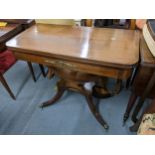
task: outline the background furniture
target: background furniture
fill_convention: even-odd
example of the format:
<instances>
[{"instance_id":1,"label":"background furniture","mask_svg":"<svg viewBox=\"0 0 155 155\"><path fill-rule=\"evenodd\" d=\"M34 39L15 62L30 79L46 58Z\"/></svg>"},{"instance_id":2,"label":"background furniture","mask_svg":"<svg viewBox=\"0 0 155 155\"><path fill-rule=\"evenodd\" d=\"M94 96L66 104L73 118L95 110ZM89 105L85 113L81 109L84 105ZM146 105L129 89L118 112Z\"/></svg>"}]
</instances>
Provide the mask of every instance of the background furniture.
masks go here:
<instances>
[{"instance_id":1,"label":"background furniture","mask_svg":"<svg viewBox=\"0 0 155 155\"><path fill-rule=\"evenodd\" d=\"M35 24L35 23L34 19L0 19L0 22L6 22L10 24L18 24L22 25L22 28L25 29L26 29L31 26Z\"/></svg>"},{"instance_id":2,"label":"background furniture","mask_svg":"<svg viewBox=\"0 0 155 155\"><path fill-rule=\"evenodd\" d=\"M15 57L14 56L11 52L12 51L8 51L6 46L5 44L8 40L21 32L26 28L32 25L33 22L34 24L34 21L28 22L28 25L25 20L24 26L21 25L23 24L17 24L17 21L13 20L13 22L9 21L11 20L3 20L1 19L0 21L10 22L12 23L8 23L5 27L0 27L0 65L1 63L0 70L0 80L3 85L9 93L12 98L15 99L15 97L8 85L6 80L5 79L3 75L7 70L11 68L16 61ZM28 65L31 73L34 80L35 82L36 80L33 69L31 62L27 62ZM40 67L44 76L45 76L44 68L41 64Z\"/></svg>"},{"instance_id":3,"label":"background furniture","mask_svg":"<svg viewBox=\"0 0 155 155\"><path fill-rule=\"evenodd\" d=\"M35 19L35 22L38 23L43 24L47 24L60 25L75 25L75 23L73 19Z\"/></svg>"},{"instance_id":4,"label":"background furniture","mask_svg":"<svg viewBox=\"0 0 155 155\"><path fill-rule=\"evenodd\" d=\"M134 19L126 19L125 24L121 24L120 21L120 19L93 19L95 20L91 19L82 19L81 24L83 26L87 26L91 27L92 26L96 26L97 28L97 25L102 25L102 27L109 28L113 28L124 29L128 29L135 30L136 26L136 20Z\"/></svg>"},{"instance_id":5,"label":"background furniture","mask_svg":"<svg viewBox=\"0 0 155 155\"><path fill-rule=\"evenodd\" d=\"M3 75L6 71L12 67L16 61L16 60L12 52L8 50L2 53L0 53L0 80L1 82L8 92L13 99L16 99L13 93L9 87Z\"/></svg>"},{"instance_id":6,"label":"background furniture","mask_svg":"<svg viewBox=\"0 0 155 155\"><path fill-rule=\"evenodd\" d=\"M137 97L140 96L140 97L144 94L146 87L147 89L148 84L151 80L152 77L155 70L155 59L150 52L145 41L143 37L141 37L140 44L140 56L141 60L140 64L137 69L133 83L132 88L132 92L127 106L126 111L124 115L124 123L128 118L129 116L131 111L136 103ZM151 85L151 87L153 87L149 93L145 94L146 96L143 97L142 103L139 104L141 105L137 105L135 110L134 111L132 117L132 119L135 123L137 120L137 118L136 118L143 104L143 102L146 97L150 98L154 98L155 96L155 85L152 85L153 83Z\"/></svg>"},{"instance_id":7,"label":"background furniture","mask_svg":"<svg viewBox=\"0 0 155 155\"><path fill-rule=\"evenodd\" d=\"M22 28L20 24L9 24L5 27L0 27L0 80L1 82L8 92L13 99L16 99L14 95L8 85L6 80L5 79L3 75L6 71L12 67L12 66L16 61L16 60L12 52L8 50L7 49L5 45L5 42L9 40L10 38L14 37L14 36L22 31Z\"/></svg>"},{"instance_id":8,"label":"background furniture","mask_svg":"<svg viewBox=\"0 0 155 155\"><path fill-rule=\"evenodd\" d=\"M142 118L140 122L140 126L138 130L138 134L145 135L153 135L151 134L155 135L155 99L153 99L150 105L148 105L142 114L141 117Z\"/></svg>"},{"instance_id":9,"label":"background furniture","mask_svg":"<svg viewBox=\"0 0 155 155\"><path fill-rule=\"evenodd\" d=\"M139 48L137 45L139 42L139 32L135 31L122 30L118 29L105 29L77 27L64 26L60 25L37 24L37 25L30 28L29 31L26 31L7 42L7 47L14 52L17 59L35 62L43 64L53 68L55 73L60 77L60 81L57 83L58 91L55 97L44 103L41 107L44 107L53 104L62 96L64 91L68 89L82 93L86 97L88 105L91 111L96 119L104 128L108 128L107 124L102 117L97 106L93 102L92 94L87 90L84 87L85 82L95 81L99 79L103 76L109 77L117 79L128 79L131 75L133 66L138 63L139 57ZM19 41L24 39L25 37L24 42ZM117 52L113 51L117 48ZM14 44L15 41L18 44Z\"/></svg>"},{"instance_id":10,"label":"background furniture","mask_svg":"<svg viewBox=\"0 0 155 155\"><path fill-rule=\"evenodd\" d=\"M19 25L21 30L17 33L14 31L14 34L17 35L18 33L23 31L35 24L35 20L31 19L0 19L0 22L6 22L8 23L7 28L9 24L10 25ZM28 66L32 76L33 79L36 83L36 78L34 72L33 67L31 62L27 62ZM39 64L40 69L44 77L46 76L46 75L43 65ZM3 42L4 49L2 50L6 50L5 42L14 36L12 32L9 33L12 33L12 36L8 37L8 39Z\"/></svg>"},{"instance_id":11,"label":"background furniture","mask_svg":"<svg viewBox=\"0 0 155 155\"><path fill-rule=\"evenodd\" d=\"M6 24L8 25L4 27L0 27L0 52L4 52L2 51L6 50L6 45L5 47L6 40L7 42L10 38L14 37L14 36L22 31L22 26L19 24Z\"/></svg>"}]
</instances>

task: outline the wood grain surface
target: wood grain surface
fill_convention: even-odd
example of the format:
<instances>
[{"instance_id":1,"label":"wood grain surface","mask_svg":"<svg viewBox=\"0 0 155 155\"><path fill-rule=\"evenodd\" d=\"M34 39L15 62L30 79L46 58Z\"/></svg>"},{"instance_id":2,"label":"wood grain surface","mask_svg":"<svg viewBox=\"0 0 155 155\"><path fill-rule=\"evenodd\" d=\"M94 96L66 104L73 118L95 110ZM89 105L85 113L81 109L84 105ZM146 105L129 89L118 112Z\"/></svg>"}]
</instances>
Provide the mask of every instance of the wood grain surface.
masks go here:
<instances>
[{"instance_id":1,"label":"wood grain surface","mask_svg":"<svg viewBox=\"0 0 155 155\"><path fill-rule=\"evenodd\" d=\"M94 62L107 65L118 65L127 67L131 67L136 64L139 60L139 32L135 30L131 30L109 29L100 28L80 27L49 25L38 24L34 26L23 32L8 42L7 43L8 48L17 52L31 53L33 54L59 57L67 58L71 58L77 60L81 60L85 61Z\"/></svg>"}]
</instances>

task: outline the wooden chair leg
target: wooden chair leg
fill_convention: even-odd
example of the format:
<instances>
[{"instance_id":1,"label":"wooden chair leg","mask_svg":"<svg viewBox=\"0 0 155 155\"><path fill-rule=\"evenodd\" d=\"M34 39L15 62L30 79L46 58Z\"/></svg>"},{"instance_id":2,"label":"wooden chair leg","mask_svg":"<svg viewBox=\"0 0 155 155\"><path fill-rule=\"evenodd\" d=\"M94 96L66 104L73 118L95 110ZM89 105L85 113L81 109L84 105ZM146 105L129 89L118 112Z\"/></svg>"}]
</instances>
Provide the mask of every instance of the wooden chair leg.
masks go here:
<instances>
[{"instance_id":1,"label":"wooden chair leg","mask_svg":"<svg viewBox=\"0 0 155 155\"><path fill-rule=\"evenodd\" d=\"M31 62L27 62L29 69L32 75L33 80L36 82L36 78L34 72L32 65L32 63Z\"/></svg>"},{"instance_id":2,"label":"wooden chair leg","mask_svg":"<svg viewBox=\"0 0 155 155\"><path fill-rule=\"evenodd\" d=\"M124 115L123 122L124 124L128 118L133 107L137 98L137 94L136 96L134 93L132 93L129 99L129 101Z\"/></svg>"},{"instance_id":3,"label":"wooden chair leg","mask_svg":"<svg viewBox=\"0 0 155 155\"><path fill-rule=\"evenodd\" d=\"M151 91L152 90L154 85L155 85L155 71L154 71L145 89L136 106L133 112L132 117L132 121L135 122L138 120L137 117L137 116L143 105L145 100L146 99L148 95Z\"/></svg>"},{"instance_id":4,"label":"wooden chair leg","mask_svg":"<svg viewBox=\"0 0 155 155\"><path fill-rule=\"evenodd\" d=\"M44 66L40 64L39 65L39 66L44 77L46 77L46 72L45 74Z\"/></svg>"},{"instance_id":5,"label":"wooden chair leg","mask_svg":"<svg viewBox=\"0 0 155 155\"><path fill-rule=\"evenodd\" d=\"M130 85L132 85L135 79L137 74L139 73L137 72L141 69L138 68L141 66L137 66L139 67L136 67L134 72L133 73L133 77L131 78Z\"/></svg>"},{"instance_id":6,"label":"wooden chair leg","mask_svg":"<svg viewBox=\"0 0 155 155\"><path fill-rule=\"evenodd\" d=\"M130 85L131 79L131 77L129 77L126 82L126 89L128 89Z\"/></svg>"},{"instance_id":7,"label":"wooden chair leg","mask_svg":"<svg viewBox=\"0 0 155 155\"><path fill-rule=\"evenodd\" d=\"M16 100L16 98L9 87L4 77L2 76L4 75L0 75L0 80L3 85L8 92L11 97L15 100Z\"/></svg>"},{"instance_id":8,"label":"wooden chair leg","mask_svg":"<svg viewBox=\"0 0 155 155\"><path fill-rule=\"evenodd\" d=\"M133 126L129 127L129 130L132 132L137 132L139 127L142 120L142 114L141 117L139 119Z\"/></svg>"},{"instance_id":9,"label":"wooden chair leg","mask_svg":"<svg viewBox=\"0 0 155 155\"><path fill-rule=\"evenodd\" d=\"M129 128L131 132L137 132L143 118L144 114L151 114L155 112L155 99L154 99L151 104L146 107L146 108L142 113L140 117L136 123L132 126Z\"/></svg>"}]
</instances>

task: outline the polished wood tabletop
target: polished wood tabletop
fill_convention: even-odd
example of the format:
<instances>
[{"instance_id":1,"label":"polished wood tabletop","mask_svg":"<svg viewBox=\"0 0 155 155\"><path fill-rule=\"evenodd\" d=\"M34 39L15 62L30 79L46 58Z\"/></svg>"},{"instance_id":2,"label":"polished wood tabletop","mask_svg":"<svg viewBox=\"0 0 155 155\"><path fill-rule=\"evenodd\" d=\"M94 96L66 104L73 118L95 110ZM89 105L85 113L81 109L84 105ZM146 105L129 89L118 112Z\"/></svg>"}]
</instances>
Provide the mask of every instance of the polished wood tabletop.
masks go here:
<instances>
[{"instance_id":1,"label":"polished wood tabletop","mask_svg":"<svg viewBox=\"0 0 155 155\"><path fill-rule=\"evenodd\" d=\"M29 53L52 56L52 55L61 57L70 58L78 60L84 60L84 61L100 63L107 65L111 64L118 65L127 67L131 67L137 63L139 59L139 32L135 30L131 30L109 29L101 28L79 27L65 26L37 24L38 25L33 26L27 30L23 32L14 38L7 42L7 47L20 52Z\"/></svg>"}]
</instances>

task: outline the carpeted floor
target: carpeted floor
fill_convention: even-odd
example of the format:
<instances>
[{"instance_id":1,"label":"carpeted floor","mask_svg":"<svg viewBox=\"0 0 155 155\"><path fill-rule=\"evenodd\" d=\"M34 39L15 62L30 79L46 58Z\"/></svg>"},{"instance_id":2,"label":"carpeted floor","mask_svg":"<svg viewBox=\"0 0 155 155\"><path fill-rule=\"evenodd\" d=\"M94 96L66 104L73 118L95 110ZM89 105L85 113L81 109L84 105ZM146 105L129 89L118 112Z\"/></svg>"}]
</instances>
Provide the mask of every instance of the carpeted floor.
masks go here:
<instances>
[{"instance_id":1,"label":"carpeted floor","mask_svg":"<svg viewBox=\"0 0 155 155\"><path fill-rule=\"evenodd\" d=\"M122 92L118 95L107 99L100 100L100 111L104 118L108 123L110 127L108 131L105 131L103 127L98 123L91 113L87 105L85 98L81 95L77 93L73 92L66 92L63 97L59 100L57 104L43 109L39 108L40 103L52 97L56 93L56 89L55 85L58 78L54 77L53 79L49 80L41 75L38 65L34 64L34 68L38 79L36 83L33 81L30 73L26 63L19 60L5 75L9 85L17 98L17 101L12 100L6 91L0 83L0 134L40 134L59 135L63 134L68 135L68 134L79 135L113 135L136 134L130 132L128 128L133 124L128 120L125 126L122 126L122 121L124 112L130 95L130 91L124 88Z\"/></svg>"}]
</instances>

